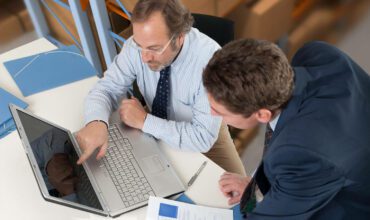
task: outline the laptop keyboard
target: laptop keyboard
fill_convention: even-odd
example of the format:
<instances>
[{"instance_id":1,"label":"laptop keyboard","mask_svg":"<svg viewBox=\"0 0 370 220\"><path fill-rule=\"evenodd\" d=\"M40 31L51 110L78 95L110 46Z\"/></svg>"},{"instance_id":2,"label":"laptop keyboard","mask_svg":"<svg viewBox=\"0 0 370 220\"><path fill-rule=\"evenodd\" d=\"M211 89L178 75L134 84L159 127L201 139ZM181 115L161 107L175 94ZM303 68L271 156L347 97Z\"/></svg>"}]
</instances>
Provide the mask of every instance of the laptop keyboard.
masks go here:
<instances>
[{"instance_id":1,"label":"laptop keyboard","mask_svg":"<svg viewBox=\"0 0 370 220\"><path fill-rule=\"evenodd\" d=\"M148 201L150 195L155 195L154 192L148 182L148 181L141 170L132 152L132 146L128 139L123 137L119 129L117 124L114 124L109 127L109 137L108 148L105 157L103 157L103 162L118 191L121 198L126 208L145 201Z\"/></svg>"}]
</instances>

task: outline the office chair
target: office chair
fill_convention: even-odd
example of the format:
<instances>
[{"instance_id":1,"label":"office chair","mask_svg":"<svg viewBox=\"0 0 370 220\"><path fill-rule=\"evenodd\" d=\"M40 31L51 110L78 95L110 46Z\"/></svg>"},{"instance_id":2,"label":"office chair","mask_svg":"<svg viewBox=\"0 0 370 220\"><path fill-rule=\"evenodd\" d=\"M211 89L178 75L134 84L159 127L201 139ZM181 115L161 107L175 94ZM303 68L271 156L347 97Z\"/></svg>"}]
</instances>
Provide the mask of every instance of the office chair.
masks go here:
<instances>
[{"instance_id":1,"label":"office chair","mask_svg":"<svg viewBox=\"0 0 370 220\"><path fill-rule=\"evenodd\" d=\"M208 36L217 42L221 47L223 46L234 39L234 22L230 20L223 18L208 15L193 13L192 15L194 18L194 23L193 27L194 27L200 30L200 31Z\"/></svg>"}]
</instances>

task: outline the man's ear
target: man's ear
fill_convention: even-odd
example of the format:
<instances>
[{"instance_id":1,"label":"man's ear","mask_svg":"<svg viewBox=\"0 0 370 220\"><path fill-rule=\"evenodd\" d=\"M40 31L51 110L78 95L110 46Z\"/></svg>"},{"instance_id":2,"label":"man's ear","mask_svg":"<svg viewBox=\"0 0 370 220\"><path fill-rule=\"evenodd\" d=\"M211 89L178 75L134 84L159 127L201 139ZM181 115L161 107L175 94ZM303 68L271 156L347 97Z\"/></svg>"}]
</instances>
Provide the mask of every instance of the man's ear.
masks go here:
<instances>
[{"instance_id":1,"label":"man's ear","mask_svg":"<svg viewBox=\"0 0 370 220\"><path fill-rule=\"evenodd\" d=\"M184 43L185 35L186 34L182 33L179 35L179 44L182 45Z\"/></svg>"},{"instance_id":2,"label":"man's ear","mask_svg":"<svg viewBox=\"0 0 370 220\"><path fill-rule=\"evenodd\" d=\"M256 117L259 122L262 123L266 124L267 123L271 120L272 116L272 112L270 110L266 109L260 109L255 113L256 115Z\"/></svg>"}]
</instances>

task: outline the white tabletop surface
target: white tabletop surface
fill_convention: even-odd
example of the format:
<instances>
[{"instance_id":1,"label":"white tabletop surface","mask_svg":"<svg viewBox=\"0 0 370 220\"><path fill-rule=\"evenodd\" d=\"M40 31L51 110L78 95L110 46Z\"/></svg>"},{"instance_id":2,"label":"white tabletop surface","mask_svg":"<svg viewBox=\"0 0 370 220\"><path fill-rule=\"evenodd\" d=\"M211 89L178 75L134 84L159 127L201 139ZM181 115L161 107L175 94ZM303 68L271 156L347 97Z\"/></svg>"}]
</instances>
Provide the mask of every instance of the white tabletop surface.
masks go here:
<instances>
[{"instance_id":1,"label":"white tabletop surface","mask_svg":"<svg viewBox=\"0 0 370 220\"><path fill-rule=\"evenodd\" d=\"M0 141L0 219L20 219L24 220L29 219L64 219L104 219L104 217L86 212L45 201L40 192L17 132L15 130ZM28 110L48 120L73 131L79 130L83 125L83 101L90 89L99 78L93 77L72 83L26 97L23 97L19 89L4 66L3 62L14 59L32 55L38 53L56 49L56 47L44 38L42 38L0 55L0 87L25 101L29 104ZM203 161L208 160L207 165L195 182L186 192L186 193L195 203L215 207L229 207L226 199L218 189L218 182L219 176L225 171L200 153L182 152L173 149L162 142L161 147L165 154L185 185L200 166ZM146 211L146 206L137 210L125 214L115 219L145 219Z\"/></svg>"}]
</instances>

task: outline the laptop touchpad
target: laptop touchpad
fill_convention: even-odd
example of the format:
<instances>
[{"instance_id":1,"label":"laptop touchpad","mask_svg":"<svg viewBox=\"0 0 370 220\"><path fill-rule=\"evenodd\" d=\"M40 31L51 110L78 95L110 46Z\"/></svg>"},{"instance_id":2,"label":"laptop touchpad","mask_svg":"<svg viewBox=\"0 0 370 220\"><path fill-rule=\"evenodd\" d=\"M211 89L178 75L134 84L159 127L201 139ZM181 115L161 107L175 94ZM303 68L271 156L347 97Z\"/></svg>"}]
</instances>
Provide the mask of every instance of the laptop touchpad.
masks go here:
<instances>
[{"instance_id":1,"label":"laptop touchpad","mask_svg":"<svg viewBox=\"0 0 370 220\"><path fill-rule=\"evenodd\" d=\"M153 174L165 171L164 166L158 155L152 155L154 156L149 156L142 159L143 168L145 172L149 174Z\"/></svg>"}]
</instances>

